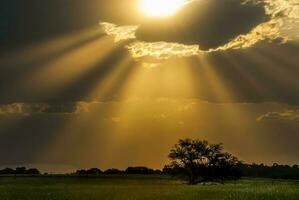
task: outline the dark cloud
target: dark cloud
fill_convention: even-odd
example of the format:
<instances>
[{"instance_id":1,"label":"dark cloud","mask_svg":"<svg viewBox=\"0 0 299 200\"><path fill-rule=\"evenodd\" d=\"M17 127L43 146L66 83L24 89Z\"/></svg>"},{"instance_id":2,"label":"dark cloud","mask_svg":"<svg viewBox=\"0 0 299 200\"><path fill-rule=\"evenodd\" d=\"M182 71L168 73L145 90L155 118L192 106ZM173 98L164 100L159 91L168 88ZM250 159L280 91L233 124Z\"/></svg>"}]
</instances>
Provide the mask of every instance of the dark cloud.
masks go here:
<instances>
[{"instance_id":1,"label":"dark cloud","mask_svg":"<svg viewBox=\"0 0 299 200\"><path fill-rule=\"evenodd\" d=\"M198 9L200 3L203 13L198 10L186 12L186 16L179 13L175 16L168 18L154 19L156 18L143 19L139 24L137 31L135 31L136 26L120 26L109 23L100 23L105 30L106 34L114 36L116 41L135 38L137 40L126 47L135 59L140 59L149 57L159 60L168 59L172 57L188 57L200 54L208 54L212 52L223 51L234 49L241 49L253 47L261 42L265 42L274 43L278 45L291 41L298 41L298 36L299 14L298 16L299 6L295 0L284 0L280 1L262 0L245 0L241 1L227 0L228 8L237 12L242 11L238 14L240 18L230 16L235 13L231 11L227 13L225 12L227 8L218 1L214 1L214 7L221 10L220 15L208 11L215 10L212 6L202 6L213 2L213 0L207 1L190 0L182 7L181 12L188 10L187 8ZM225 35L230 34L235 31L235 27L245 27L249 26L247 31L241 32L236 32L234 36L221 44L215 46L207 47L203 46L195 40L201 36L196 30L210 30L210 29L219 31L224 30L224 33L219 34L211 33L208 34L212 40L204 40L208 42L215 41ZM259 9L263 11L263 16L252 25L250 21L237 21L242 18L242 14L250 14L257 17L256 12L250 11L250 8ZM194 16L184 22L180 21L188 18L191 13L209 14L212 16L206 17ZM215 23L219 20L212 20L213 23L209 24L212 18L222 19L221 23ZM201 20L207 24L197 24ZM195 37L190 36L195 30ZM219 30L214 25L221 27ZM152 66L149 62L146 66ZM227 29L218 24L224 25ZM144 35L150 38L143 38ZM192 26L188 26L191 22ZM143 31L144 27L148 27ZM233 27L228 26L233 24Z\"/></svg>"},{"instance_id":2,"label":"dark cloud","mask_svg":"<svg viewBox=\"0 0 299 200\"><path fill-rule=\"evenodd\" d=\"M137 38L143 41L152 42L160 41L173 42L185 44L196 44L200 45L201 49L207 49L219 47L227 43L234 38L241 34L245 34L262 22L266 21L267 19L263 5L246 4L242 4L242 1L236 0L211 0L207 1L196 1L186 5L181 11L171 18L163 20L164 19L151 20L141 24L139 29L137 32Z\"/></svg>"},{"instance_id":3,"label":"dark cloud","mask_svg":"<svg viewBox=\"0 0 299 200\"><path fill-rule=\"evenodd\" d=\"M20 47L27 44L57 36L91 27L96 27L99 21L108 21L120 24L135 24L139 21L136 16L138 13L136 6L136 0L119 1L117 0L91 0L87 1L81 0L46 0L42 2L38 0L29 0L25 1L13 0L1 0L0 15L0 50L5 51L9 49Z\"/></svg>"}]
</instances>

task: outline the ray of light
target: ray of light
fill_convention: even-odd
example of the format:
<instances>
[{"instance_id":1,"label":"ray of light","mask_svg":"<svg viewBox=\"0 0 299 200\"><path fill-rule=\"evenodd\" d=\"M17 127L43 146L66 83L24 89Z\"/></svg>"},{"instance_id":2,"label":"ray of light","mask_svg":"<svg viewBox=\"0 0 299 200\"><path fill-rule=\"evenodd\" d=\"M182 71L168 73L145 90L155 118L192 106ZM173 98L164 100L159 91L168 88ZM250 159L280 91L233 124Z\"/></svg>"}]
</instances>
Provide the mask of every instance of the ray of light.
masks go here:
<instances>
[{"instance_id":1,"label":"ray of light","mask_svg":"<svg viewBox=\"0 0 299 200\"><path fill-rule=\"evenodd\" d=\"M208 57L203 55L198 57L199 61L199 65L203 68L206 78L207 82L206 83L213 96L220 102L228 102L219 104L223 109L223 115L227 116L222 119L230 126L238 128L239 132L243 130L245 132L251 129L249 125L246 120L250 118L249 113L244 113L236 107L233 103L235 98L233 92L228 85L225 79L222 75L217 72L217 66ZM240 137L241 133L234 133L236 137Z\"/></svg>"},{"instance_id":2,"label":"ray of light","mask_svg":"<svg viewBox=\"0 0 299 200\"><path fill-rule=\"evenodd\" d=\"M121 82L119 86L118 80L123 79L123 74L126 74L126 72L130 66L131 63L131 65L133 64L133 60L130 56L126 56L125 58L120 60L116 65L111 73L108 74L96 83L94 88L91 91L87 98L88 99L99 99L102 97L106 98L104 97L111 96L108 94L114 95L110 93L116 92L117 93L113 88L117 86L122 87L122 83Z\"/></svg>"},{"instance_id":3,"label":"ray of light","mask_svg":"<svg viewBox=\"0 0 299 200\"><path fill-rule=\"evenodd\" d=\"M30 91L41 93L45 92L49 94L65 87L73 82L85 73L86 73L113 50L115 46L109 37L103 37L79 47L71 51L66 53L55 59L39 67L36 71L31 73L24 82L24 86Z\"/></svg>"},{"instance_id":4,"label":"ray of light","mask_svg":"<svg viewBox=\"0 0 299 200\"><path fill-rule=\"evenodd\" d=\"M290 81L290 82L295 84L299 84L298 76L299 72L299 68L298 67L299 65L297 60L295 59L297 58L296 51L293 52L286 49L284 49L277 50L277 46L270 49L262 48L255 48L255 52L259 55L263 57L263 61L265 58L265 62L267 62L274 68L272 69L278 73L281 73L282 77L284 77ZM283 50L283 52L279 54L276 52L280 52Z\"/></svg>"},{"instance_id":5,"label":"ray of light","mask_svg":"<svg viewBox=\"0 0 299 200\"><path fill-rule=\"evenodd\" d=\"M299 50L299 41L293 41L291 42L290 42L286 45L271 45L267 47L258 47L254 48L261 52L268 55L267 56L272 58L284 64L289 65L295 66L298 65L297 53Z\"/></svg>"},{"instance_id":6,"label":"ray of light","mask_svg":"<svg viewBox=\"0 0 299 200\"><path fill-rule=\"evenodd\" d=\"M240 60L237 52L232 55L226 52L222 52L221 54L223 57L232 68L240 75L240 79L245 81L246 83L250 85L250 89L253 89L260 97L265 95L269 92L269 88L267 88L262 84L260 80L257 80L251 70L250 70L246 67L242 66L241 58Z\"/></svg>"},{"instance_id":7,"label":"ray of light","mask_svg":"<svg viewBox=\"0 0 299 200\"><path fill-rule=\"evenodd\" d=\"M266 55L261 53L260 54L258 49L249 49L244 55L249 59L247 60L252 60L253 63L258 66L264 66L259 68L260 71L268 77L269 77L269 81L268 84L272 84L270 85L277 84L284 85L287 89L290 86L298 84L298 78L295 74L289 73L285 67L279 64L269 57Z\"/></svg>"},{"instance_id":8,"label":"ray of light","mask_svg":"<svg viewBox=\"0 0 299 200\"><path fill-rule=\"evenodd\" d=\"M207 78L205 79L209 82L205 83L209 85L209 89L216 100L217 101L221 102L222 101L230 101L232 100L232 96L231 92L227 86L225 85L225 81L221 78L220 74L217 74L215 68L218 66L213 66L210 62L209 57L204 55L200 55L202 56L198 56L198 61L203 70L203 72Z\"/></svg>"},{"instance_id":9,"label":"ray of light","mask_svg":"<svg viewBox=\"0 0 299 200\"><path fill-rule=\"evenodd\" d=\"M179 99L184 98L185 94L190 96L194 89L194 85L192 85L192 81L190 78L190 74L188 70L187 63L182 59L175 60L162 63L163 67L150 70L142 67L143 63L142 62L136 63L135 70L131 74L121 92L122 99L125 99L115 111L116 120L117 125L113 129L116 135L113 141L117 141L117 144L122 143L126 145L131 137L138 137L134 135L129 134L135 131L142 126L147 127L156 116L151 116L151 113L156 113L157 118L165 119L168 117L160 113L160 107L156 108L149 102L160 97ZM166 120L157 121L159 123L159 127L172 127L168 125L172 121ZM178 126L173 126L174 130Z\"/></svg>"},{"instance_id":10,"label":"ray of light","mask_svg":"<svg viewBox=\"0 0 299 200\"><path fill-rule=\"evenodd\" d=\"M93 156L99 154L98 150L108 151L112 145L119 144L115 142L118 138L113 134L114 130L114 124L118 119L110 116L117 116L119 106L117 102L113 103L110 101L106 102L101 100L101 96L109 96L111 91L116 92L115 90L122 90L122 85L125 85L127 80L130 76L128 69L132 68L136 69L132 62L133 59L127 54L123 55L121 54L119 59L115 60L110 67L113 68L109 73L105 73L105 76L98 79L86 94L87 96L83 99L93 99L93 101L84 103L85 102L77 102L77 108L78 112L74 115L70 115L65 125L59 132L56 137L52 139L42 152L40 158L35 162L42 162L45 156L49 158L58 160L62 163L63 158L66 157L76 160L79 156L81 159L77 163L92 163L96 167L99 163L103 164L103 160L100 156L96 158ZM73 143L79 143L78 147L75 151L72 147ZM55 149L60 149L63 147L65 151L62 155ZM109 134L104 134L101 130L109 130ZM98 147L99 142L101 142L101 147ZM66 138L72 138L66 142ZM91 156L86 157L87 154ZM121 87L116 89L115 87Z\"/></svg>"},{"instance_id":11,"label":"ray of light","mask_svg":"<svg viewBox=\"0 0 299 200\"><path fill-rule=\"evenodd\" d=\"M95 27L87 28L83 30L77 31L70 33L57 36L27 45L18 49L10 50L4 53L0 56L0 60L3 65L25 65L23 64L30 66L43 63L47 60L51 59L56 56L60 56L64 52L68 51L89 41L94 38L105 35L103 31Z\"/></svg>"}]
</instances>

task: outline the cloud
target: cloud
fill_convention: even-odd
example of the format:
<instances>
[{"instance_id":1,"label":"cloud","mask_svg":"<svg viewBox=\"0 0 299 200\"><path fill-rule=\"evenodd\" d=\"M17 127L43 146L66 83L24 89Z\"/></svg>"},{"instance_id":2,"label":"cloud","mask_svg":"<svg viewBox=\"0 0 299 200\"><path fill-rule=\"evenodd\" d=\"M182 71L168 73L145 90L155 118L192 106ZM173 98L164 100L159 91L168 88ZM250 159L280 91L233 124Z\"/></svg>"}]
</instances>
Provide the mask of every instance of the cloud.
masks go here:
<instances>
[{"instance_id":1,"label":"cloud","mask_svg":"<svg viewBox=\"0 0 299 200\"><path fill-rule=\"evenodd\" d=\"M150 57L157 59L167 59L174 56L179 57L187 57L197 55L199 51L199 46L197 45L185 45L176 43L160 42L151 43L145 42L135 42L128 45L127 46L128 49L131 53L133 57L137 59L141 58Z\"/></svg>"},{"instance_id":2,"label":"cloud","mask_svg":"<svg viewBox=\"0 0 299 200\"><path fill-rule=\"evenodd\" d=\"M269 112L260 116L257 120L259 121L274 120L294 121L298 121L299 123L299 109L295 110L287 110L280 112Z\"/></svg>"},{"instance_id":3,"label":"cloud","mask_svg":"<svg viewBox=\"0 0 299 200\"><path fill-rule=\"evenodd\" d=\"M186 45L178 43L162 42L164 41L158 42L151 42L153 43L148 42L138 41L135 33L139 26L118 26L114 24L105 22L101 22L100 25L106 33L108 35L114 37L114 42L119 42L125 40L135 39L135 41L131 43L126 46L133 58L137 59L146 58L146 57L159 60L163 60L168 59L174 57L188 57L196 55L200 52L198 45ZM151 68L154 66L158 66L154 63L147 63L146 66L147 68Z\"/></svg>"},{"instance_id":4,"label":"cloud","mask_svg":"<svg viewBox=\"0 0 299 200\"><path fill-rule=\"evenodd\" d=\"M112 36L114 37L114 41L117 42L124 40L135 39L136 37L135 32L137 31L138 27L139 26L118 26L114 24L105 22L100 22L100 26L102 26L107 35Z\"/></svg>"},{"instance_id":5,"label":"cloud","mask_svg":"<svg viewBox=\"0 0 299 200\"><path fill-rule=\"evenodd\" d=\"M274 41L278 41L282 43L285 43L290 40L294 40L299 38L298 28L299 24L299 5L298 1L294 0L245 0L244 4L252 3L257 4L263 4L265 8L266 13L270 18L270 20L264 23L260 24L247 34L240 35L228 43L215 49L211 49L210 51L214 51L232 49L236 49L252 47L259 42L266 40L270 42Z\"/></svg>"},{"instance_id":6,"label":"cloud","mask_svg":"<svg viewBox=\"0 0 299 200\"><path fill-rule=\"evenodd\" d=\"M154 42L147 42L140 40L140 37L136 36L136 31L144 28L142 27L138 28L138 26L118 26L114 24L105 23L101 23L107 34L115 37L115 41L119 41L129 39L135 39L135 41L128 45L127 48L129 50L133 57L137 59L150 57L154 59L166 59L174 57L188 57L200 54L208 54L212 52L223 51L234 49L242 49L252 47L263 41L281 43L285 43L291 40L297 40L299 37L298 31L299 23L299 3L295 0L244 0L242 4L239 4L244 6L237 8L240 9L247 5L250 9L254 6L262 6L268 19L266 22L259 23L246 33L237 35L234 38L222 45L212 48L206 50L201 48L200 44L197 43L198 40L191 36L197 35L197 27L192 26L191 29L184 30L183 32L192 32L191 35L187 35L181 41L192 39L194 40L194 44L188 44L177 42L158 41ZM168 39L172 33L167 33L160 39ZM148 30L144 30L143 32L151 31L155 28L150 27ZM196 3L198 1L189 1L188 4ZM158 38L161 37L162 33L158 32ZM255 14L252 9L250 15ZM174 30L175 34L181 30ZM208 27L203 28L208 30ZM181 37L176 39L181 40ZM229 20L227 23L231 23ZM230 3L234 1L229 1Z\"/></svg>"},{"instance_id":7,"label":"cloud","mask_svg":"<svg viewBox=\"0 0 299 200\"><path fill-rule=\"evenodd\" d=\"M33 104L23 103L11 103L13 104L0 105L0 115L27 115L35 113L42 113L50 107L46 104L32 103Z\"/></svg>"},{"instance_id":8,"label":"cloud","mask_svg":"<svg viewBox=\"0 0 299 200\"><path fill-rule=\"evenodd\" d=\"M26 115L41 114L74 114L86 112L89 112L91 108L94 104L100 104L100 102L90 102L92 103L86 102L75 102L73 103L61 103L57 104L39 103L14 103L10 104L0 105L0 116L7 115L23 115L28 116Z\"/></svg>"}]
</instances>

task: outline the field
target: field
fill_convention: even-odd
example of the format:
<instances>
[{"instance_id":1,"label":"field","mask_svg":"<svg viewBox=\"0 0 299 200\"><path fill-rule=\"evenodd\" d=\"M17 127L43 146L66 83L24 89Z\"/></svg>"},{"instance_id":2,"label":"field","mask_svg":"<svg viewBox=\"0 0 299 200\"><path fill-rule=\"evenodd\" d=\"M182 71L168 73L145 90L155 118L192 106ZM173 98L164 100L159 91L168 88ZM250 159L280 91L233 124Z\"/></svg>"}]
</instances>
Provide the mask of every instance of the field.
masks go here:
<instances>
[{"instance_id":1,"label":"field","mask_svg":"<svg viewBox=\"0 0 299 200\"><path fill-rule=\"evenodd\" d=\"M102 176L104 177L92 178L60 177L6 177L0 178L0 200L197 200L201 199L206 200L299 200L299 182L293 181L275 180L245 179L235 182L228 182L224 184L213 184L190 186L186 185L180 181L168 177L150 176Z\"/></svg>"}]
</instances>

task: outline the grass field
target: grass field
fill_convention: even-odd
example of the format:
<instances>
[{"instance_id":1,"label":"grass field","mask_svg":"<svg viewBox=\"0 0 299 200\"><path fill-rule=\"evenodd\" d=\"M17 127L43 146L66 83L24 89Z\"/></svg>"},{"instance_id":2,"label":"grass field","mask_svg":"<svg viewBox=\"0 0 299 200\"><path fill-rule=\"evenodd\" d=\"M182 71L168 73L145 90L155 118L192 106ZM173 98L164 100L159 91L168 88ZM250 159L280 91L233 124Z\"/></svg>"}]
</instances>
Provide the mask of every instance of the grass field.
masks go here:
<instances>
[{"instance_id":1,"label":"grass field","mask_svg":"<svg viewBox=\"0 0 299 200\"><path fill-rule=\"evenodd\" d=\"M180 181L166 177L144 176L125 176L127 177L103 176L105 177L93 178L59 177L40 178L5 177L0 178L0 200L178 200L262 200L299 200L299 182L294 181L272 180L246 179L235 182L228 182L223 185L202 185L190 186L186 185Z\"/></svg>"}]
</instances>

